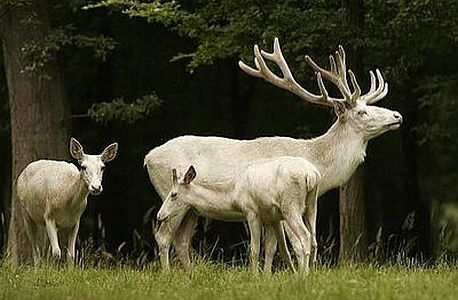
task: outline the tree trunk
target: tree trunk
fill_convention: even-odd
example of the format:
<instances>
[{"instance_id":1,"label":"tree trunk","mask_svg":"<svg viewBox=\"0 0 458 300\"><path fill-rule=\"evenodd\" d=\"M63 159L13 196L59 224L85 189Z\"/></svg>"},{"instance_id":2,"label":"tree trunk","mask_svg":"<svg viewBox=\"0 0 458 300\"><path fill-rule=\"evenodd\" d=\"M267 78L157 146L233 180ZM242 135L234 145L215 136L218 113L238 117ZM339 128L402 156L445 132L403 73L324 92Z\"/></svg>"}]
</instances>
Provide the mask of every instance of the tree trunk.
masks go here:
<instances>
[{"instance_id":1,"label":"tree trunk","mask_svg":"<svg viewBox=\"0 0 458 300\"><path fill-rule=\"evenodd\" d=\"M356 171L345 185L340 188L339 199L340 235L339 261L361 261L366 259L367 255L367 235L366 212L364 189L364 167L362 164ZM363 28L364 18L363 0L342 0L342 6L345 10L345 20L349 28L353 34L357 34ZM361 74L361 58L362 54L359 49L354 49L351 54L351 62L347 65L351 65L356 74Z\"/></svg>"},{"instance_id":2,"label":"tree trunk","mask_svg":"<svg viewBox=\"0 0 458 300\"><path fill-rule=\"evenodd\" d=\"M2 20L2 40L9 97L11 125L12 161L12 194L7 251L8 256L13 264L27 263L31 258L31 248L24 231L23 212L15 198L15 182L17 177L27 164L38 159L67 159L68 130L69 126L69 114L67 102L65 95L62 75L56 60L50 60L41 68L32 72L24 70L27 60L23 53L22 49L27 43L34 42L38 43L42 42L50 30L49 9L45 0L35 0L10 8Z\"/></svg>"},{"instance_id":3,"label":"tree trunk","mask_svg":"<svg viewBox=\"0 0 458 300\"><path fill-rule=\"evenodd\" d=\"M346 184L340 188L339 206L340 218L340 239L339 260L343 262L348 261L356 262L365 260L367 256L367 242L366 209L364 193L364 169L361 165Z\"/></svg>"}]
</instances>

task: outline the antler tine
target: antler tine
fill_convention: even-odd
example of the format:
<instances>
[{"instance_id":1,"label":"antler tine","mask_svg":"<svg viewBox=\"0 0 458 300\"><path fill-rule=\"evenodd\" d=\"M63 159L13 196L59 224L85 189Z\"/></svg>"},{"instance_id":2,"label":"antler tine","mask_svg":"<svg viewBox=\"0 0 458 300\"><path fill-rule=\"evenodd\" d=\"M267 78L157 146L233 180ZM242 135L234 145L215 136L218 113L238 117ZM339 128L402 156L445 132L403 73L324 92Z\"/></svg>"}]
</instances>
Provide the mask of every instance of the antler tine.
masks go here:
<instances>
[{"instance_id":1,"label":"antler tine","mask_svg":"<svg viewBox=\"0 0 458 300\"><path fill-rule=\"evenodd\" d=\"M262 78L262 75L259 69L260 69L259 64L255 56L254 60L255 66L256 64L257 69L255 69L247 65L242 61L240 60L238 63L239 67L246 73L251 76L259 78Z\"/></svg>"},{"instance_id":2,"label":"antler tine","mask_svg":"<svg viewBox=\"0 0 458 300\"><path fill-rule=\"evenodd\" d=\"M307 101L317 104L329 106L333 106L330 101L339 100L327 96L325 102L325 96L321 95L316 95L309 92L299 85L294 78L282 53L278 39L279 38L275 38L274 43L274 49L272 53L267 52L259 49L259 48L256 44L254 48L255 61L256 69L252 68L241 61L239 63L240 68L245 72L250 75L258 78L262 78L276 86L289 91L297 95ZM283 77L279 77L272 72L267 65L264 58L277 64L282 73Z\"/></svg>"},{"instance_id":3,"label":"antler tine","mask_svg":"<svg viewBox=\"0 0 458 300\"><path fill-rule=\"evenodd\" d=\"M361 94L361 89L356 79L356 77L352 71L350 70L348 70L348 71L352 85L353 86L355 91L354 92L351 97L352 102L356 102L357 99L360 98Z\"/></svg>"},{"instance_id":4,"label":"antler tine","mask_svg":"<svg viewBox=\"0 0 458 300\"><path fill-rule=\"evenodd\" d=\"M384 80L382 75L379 69L376 69L377 81L377 86L376 86L374 73L370 70L371 80L371 87L368 93L360 98L364 101L368 104L371 104L376 102L380 100L385 97L388 92L388 85Z\"/></svg>"},{"instance_id":5,"label":"antler tine","mask_svg":"<svg viewBox=\"0 0 458 300\"><path fill-rule=\"evenodd\" d=\"M388 91L388 83L385 83L385 86L381 94L380 94L376 97L373 99L372 100L370 103L368 102L370 104L374 103L382 99L387 95Z\"/></svg>"},{"instance_id":6,"label":"antler tine","mask_svg":"<svg viewBox=\"0 0 458 300\"><path fill-rule=\"evenodd\" d=\"M329 55L330 64L331 68L331 73L332 73L336 74L337 70L336 68L336 64L333 56L331 55Z\"/></svg>"},{"instance_id":7,"label":"antler tine","mask_svg":"<svg viewBox=\"0 0 458 300\"><path fill-rule=\"evenodd\" d=\"M342 82L343 88L345 88L348 95L349 94L351 93L350 89L348 85L346 74L347 74L346 59L346 55L343 46L339 45L338 47L338 51L336 51L336 55L338 64L337 65L339 73L340 74L338 74Z\"/></svg>"},{"instance_id":8,"label":"antler tine","mask_svg":"<svg viewBox=\"0 0 458 300\"><path fill-rule=\"evenodd\" d=\"M372 70L369 71L370 75L371 85L368 94L371 94L375 91L376 87L376 78Z\"/></svg>"},{"instance_id":9,"label":"antler tine","mask_svg":"<svg viewBox=\"0 0 458 300\"><path fill-rule=\"evenodd\" d=\"M316 75L319 88L321 93L323 97L323 100L328 101L329 101L329 95L327 91L323 82L322 77L320 72L317 72Z\"/></svg>"},{"instance_id":10,"label":"antler tine","mask_svg":"<svg viewBox=\"0 0 458 300\"><path fill-rule=\"evenodd\" d=\"M336 59L331 54L329 57L330 61L331 69L330 71L322 68L316 64L310 56L306 55L305 58L306 62L317 72L321 73L323 77L324 77L336 85L344 97L346 99L350 99L351 95L346 78L345 53L342 47L342 50L336 51Z\"/></svg>"}]
</instances>

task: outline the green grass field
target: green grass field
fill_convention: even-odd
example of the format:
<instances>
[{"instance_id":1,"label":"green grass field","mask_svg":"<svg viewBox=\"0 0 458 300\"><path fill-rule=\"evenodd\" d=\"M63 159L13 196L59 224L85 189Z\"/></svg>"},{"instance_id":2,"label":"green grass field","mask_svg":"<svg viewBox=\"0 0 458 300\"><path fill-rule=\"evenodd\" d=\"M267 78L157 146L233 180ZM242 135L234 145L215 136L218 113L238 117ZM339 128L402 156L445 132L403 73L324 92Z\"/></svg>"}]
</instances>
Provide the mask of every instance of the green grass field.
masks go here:
<instances>
[{"instance_id":1,"label":"green grass field","mask_svg":"<svg viewBox=\"0 0 458 300\"><path fill-rule=\"evenodd\" d=\"M278 272L272 275L252 274L245 268L232 268L220 265L197 264L192 272L186 272L180 269L174 269L168 273L162 273L155 267L138 270L127 267L105 268L88 268L84 269L74 268L53 268L49 267L12 269L8 267L0 267L0 299L168 299L325 299L458 299L458 267L413 268L361 266L349 267L321 268L306 276L302 276L288 272Z\"/></svg>"}]
</instances>

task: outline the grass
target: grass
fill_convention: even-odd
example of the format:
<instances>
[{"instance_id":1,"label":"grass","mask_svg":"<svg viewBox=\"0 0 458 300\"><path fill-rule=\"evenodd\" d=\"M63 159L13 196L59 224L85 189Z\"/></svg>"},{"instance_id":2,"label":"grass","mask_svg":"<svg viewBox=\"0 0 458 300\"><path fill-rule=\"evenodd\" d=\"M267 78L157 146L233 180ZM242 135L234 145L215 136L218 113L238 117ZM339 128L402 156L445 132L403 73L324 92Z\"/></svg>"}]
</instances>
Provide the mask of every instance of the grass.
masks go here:
<instances>
[{"instance_id":1,"label":"grass","mask_svg":"<svg viewBox=\"0 0 458 300\"><path fill-rule=\"evenodd\" d=\"M190 273L179 269L174 269L168 273L163 273L154 265L141 270L128 267L100 268L66 268L42 267L35 269L31 267L15 269L6 266L0 267L0 299L111 299L230 299L403 299L456 299L458 292L458 267L442 266L431 268L378 267L372 266L352 266L329 268L321 268L306 276L302 276L288 272L278 272L271 275L250 273L247 269L200 263Z\"/></svg>"}]
</instances>

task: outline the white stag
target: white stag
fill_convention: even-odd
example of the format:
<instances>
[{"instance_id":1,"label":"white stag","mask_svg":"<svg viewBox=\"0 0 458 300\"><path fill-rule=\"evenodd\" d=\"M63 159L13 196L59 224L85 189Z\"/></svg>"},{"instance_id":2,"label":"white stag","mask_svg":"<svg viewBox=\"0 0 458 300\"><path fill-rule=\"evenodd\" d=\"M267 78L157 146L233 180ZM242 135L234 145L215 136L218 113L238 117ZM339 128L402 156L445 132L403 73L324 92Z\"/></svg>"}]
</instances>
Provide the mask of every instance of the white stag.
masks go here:
<instances>
[{"instance_id":1,"label":"white stag","mask_svg":"<svg viewBox=\"0 0 458 300\"><path fill-rule=\"evenodd\" d=\"M345 183L364 160L368 141L388 131L399 128L402 122L401 113L372 105L386 96L388 91L388 85L384 80L380 71L370 72L371 85L367 94L363 95L354 75L349 69L348 73L353 87L353 92L348 83L344 49L340 45L334 56L330 56L331 70L326 70L320 67L309 57L304 58L315 71L321 94L317 95L306 90L296 82L282 54L278 39L274 39L274 53L260 51L258 46L254 46L255 62L256 68L252 68L240 61L240 68L248 74L262 79L297 95L305 101L332 108L337 116L337 120L324 135L310 139L295 139L287 137L265 137L252 140L237 140L219 137L184 136L173 139L149 152L145 157L145 161L151 182L164 201L171 187L169 172L174 168L181 169L192 164L198 168L200 176L207 182L213 184L223 184L238 175L237 170L255 160L283 156L294 156L304 158L316 166L321 175L320 194ZM189 252L191 240L197 220L196 215L184 209L181 213L163 223L156 234L160 250L162 265L168 265L168 248L175 239L175 248L181 262L186 266L190 265ZM311 203L306 209L305 215L311 227L312 237L316 234L316 203ZM329 96L323 82L322 77L332 82L339 90L344 98L336 98ZM280 78L268 68L265 59L276 63L283 74ZM290 236L296 253L301 245ZM316 239L313 240L313 259L316 260Z\"/></svg>"},{"instance_id":2,"label":"white stag","mask_svg":"<svg viewBox=\"0 0 458 300\"><path fill-rule=\"evenodd\" d=\"M102 191L102 180L105 164L116 157L118 144L114 143L105 148L101 155L91 155L85 154L81 145L76 139L71 138L70 145L70 152L72 157L79 161L80 170L73 164L62 161L44 160L35 161L26 166L17 179L17 197L24 210L24 220L26 232L32 248L34 263L38 263L40 256L40 250L38 236L44 225L48 236L52 251L52 255L57 258L61 257L61 249L59 245L58 231L62 240L67 243L67 258L69 262L73 262L75 257L75 245L80 223L80 218L86 207L88 194L99 195Z\"/></svg>"},{"instance_id":3,"label":"white stag","mask_svg":"<svg viewBox=\"0 0 458 300\"><path fill-rule=\"evenodd\" d=\"M197 173L192 165L179 182L174 168L172 172L172 187L157 216L158 221L163 221L167 218L173 216L183 210L183 206L192 207L199 215L214 219L226 221L248 221L251 239L250 248L250 254L252 270L257 272L262 226L265 230L265 251L275 251L276 240L280 242L280 250L284 259L294 271L294 267L286 243L281 221L285 220L295 236L300 242L303 250L299 258L299 265L300 271L308 271L309 267L305 251L310 233L303 221L302 216L308 203L314 203L318 193L318 184L320 177L318 170L310 163L300 157L280 157L278 158L256 161L249 165L245 170L241 170L238 176L233 178L233 183L220 187L205 182L193 181ZM271 261L265 263L264 269L267 273L271 271Z\"/></svg>"}]
</instances>

